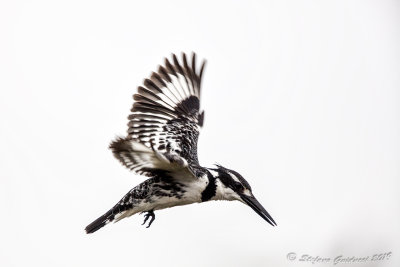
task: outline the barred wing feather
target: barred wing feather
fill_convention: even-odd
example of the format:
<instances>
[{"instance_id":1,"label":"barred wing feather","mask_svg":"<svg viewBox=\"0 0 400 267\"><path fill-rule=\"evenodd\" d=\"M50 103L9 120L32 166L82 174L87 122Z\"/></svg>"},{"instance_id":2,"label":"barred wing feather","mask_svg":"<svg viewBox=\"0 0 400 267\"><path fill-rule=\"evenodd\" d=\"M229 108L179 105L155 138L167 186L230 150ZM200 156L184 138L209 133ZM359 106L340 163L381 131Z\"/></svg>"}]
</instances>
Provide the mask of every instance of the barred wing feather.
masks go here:
<instances>
[{"instance_id":1,"label":"barred wing feather","mask_svg":"<svg viewBox=\"0 0 400 267\"><path fill-rule=\"evenodd\" d=\"M182 54L182 65L178 60L176 56L172 54L172 63L166 58L164 66L160 66L157 72L153 72L149 79L145 79L143 86L139 86L137 93L133 95L134 103L129 118L127 138L119 138L109 145L116 158L126 167L140 174L151 176L158 169L168 169L172 168L198 166L197 145L200 127L203 125L204 113L200 111L200 96L201 80L205 64L204 60L198 72L196 69L196 56L193 52L191 63L187 59L186 54Z\"/></svg>"}]
</instances>

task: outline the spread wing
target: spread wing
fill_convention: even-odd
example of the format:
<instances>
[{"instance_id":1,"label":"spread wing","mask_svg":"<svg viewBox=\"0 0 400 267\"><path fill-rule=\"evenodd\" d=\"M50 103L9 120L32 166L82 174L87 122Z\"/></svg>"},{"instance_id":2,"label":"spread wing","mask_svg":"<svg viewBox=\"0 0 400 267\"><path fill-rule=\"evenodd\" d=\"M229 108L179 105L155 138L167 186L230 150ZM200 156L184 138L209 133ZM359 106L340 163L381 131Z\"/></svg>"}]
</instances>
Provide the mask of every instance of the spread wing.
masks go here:
<instances>
[{"instance_id":1,"label":"spread wing","mask_svg":"<svg viewBox=\"0 0 400 267\"><path fill-rule=\"evenodd\" d=\"M194 52L190 62L183 52L181 64L176 56L172 54L172 62L165 58L165 65L159 67L158 72L153 72L149 79L145 79L143 86L139 86L137 92L133 97L135 101L129 115L128 134L127 138L119 138L110 145L115 157L126 167L138 173L150 176L159 169L166 170L177 168L186 168L190 169L199 165L197 154L197 145L199 130L203 123L204 113L200 111L200 96L201 80L205 64L204 60L198 72L196 68L196 56Z\"/></svg>"}]
</instances>

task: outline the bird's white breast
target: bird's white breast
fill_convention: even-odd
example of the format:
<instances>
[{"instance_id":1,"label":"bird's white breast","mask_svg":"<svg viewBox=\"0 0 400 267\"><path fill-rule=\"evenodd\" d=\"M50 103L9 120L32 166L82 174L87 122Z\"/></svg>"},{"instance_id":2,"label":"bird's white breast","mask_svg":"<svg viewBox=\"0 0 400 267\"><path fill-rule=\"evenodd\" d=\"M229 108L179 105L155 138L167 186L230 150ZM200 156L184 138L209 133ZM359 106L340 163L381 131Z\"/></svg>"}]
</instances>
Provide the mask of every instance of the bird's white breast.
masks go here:
<instances>
[{"instance_id":1,"label":"bird's white breast","mask_svg":"<svg viewBox=\"0 0 400 267\"><path fill-rule=\"evenodd\" d=\"M153 199L154 203L149 204L153 206L152 209L157 210L177 206L184 205L201 202L202 200L202 193L208 185L209 181L206 175L199 177L188 177L187 171L183 173L178 175L174 175L174 179L175 179L184 186L181 188L185 191L181 197L182 198L178 198L174 196L168 197L169 196L158 198Z\"/></svg>"}]
</instances>

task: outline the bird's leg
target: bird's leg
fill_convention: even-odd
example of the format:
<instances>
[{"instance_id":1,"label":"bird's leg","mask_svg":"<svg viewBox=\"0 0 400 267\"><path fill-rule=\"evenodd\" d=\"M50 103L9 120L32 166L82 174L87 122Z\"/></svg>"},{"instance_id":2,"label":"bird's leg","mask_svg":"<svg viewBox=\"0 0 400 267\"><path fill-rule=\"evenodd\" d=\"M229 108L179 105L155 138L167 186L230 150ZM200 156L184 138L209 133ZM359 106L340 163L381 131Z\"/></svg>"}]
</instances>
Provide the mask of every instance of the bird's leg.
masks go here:
<instances>
[{"instance_id":1,"label":"bird's leg","mask_svg":"<svg viewBox=\"0 0 400 267\"><path fill-rule=\"evenodd\" d=\"M155 215L153 210L150 210L149 212L148 210L144 216L145 218L143 223L141 224L143 225L147 222L150 217L152 218L150 220L147 227L145 228L149 228L155 219Z\"/></svg>"}]
</instances>

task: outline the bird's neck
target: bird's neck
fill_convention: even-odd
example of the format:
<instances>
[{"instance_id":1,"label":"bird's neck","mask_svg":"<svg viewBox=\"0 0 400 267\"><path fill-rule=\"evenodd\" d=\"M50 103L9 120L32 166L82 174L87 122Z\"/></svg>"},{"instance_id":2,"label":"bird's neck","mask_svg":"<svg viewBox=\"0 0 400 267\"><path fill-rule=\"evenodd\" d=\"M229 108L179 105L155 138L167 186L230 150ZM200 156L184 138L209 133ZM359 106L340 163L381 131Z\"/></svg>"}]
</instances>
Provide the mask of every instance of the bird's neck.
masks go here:
<instances>
[{"instance_id":1,"label":"bird's neck","mask_svg":"<svg viewBox=\"0 0 400 267\"><path fill-rule=\"evenodd\" d=\"M207 171L207 177L208 181L207 185L202 192L202 202L212 200L232 200L227 193L227 189L218 176L218 172L217 172L213 170L209 169Z\"/></svg>"}]
</instances>

